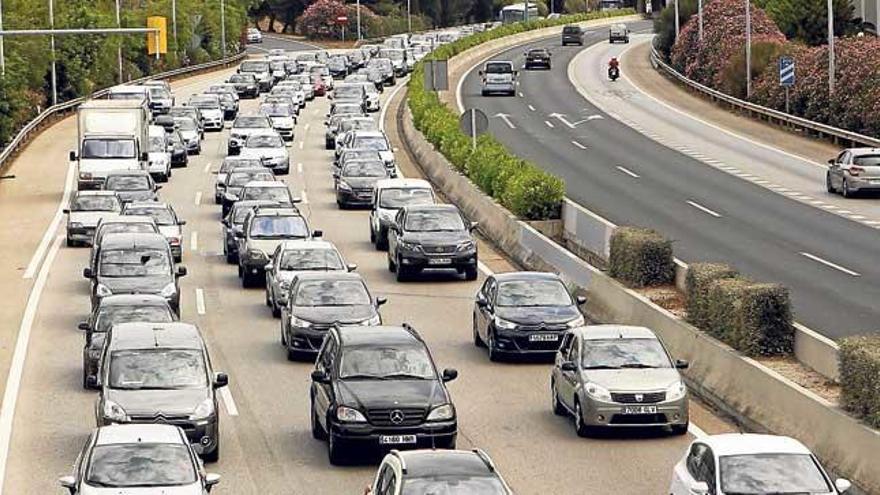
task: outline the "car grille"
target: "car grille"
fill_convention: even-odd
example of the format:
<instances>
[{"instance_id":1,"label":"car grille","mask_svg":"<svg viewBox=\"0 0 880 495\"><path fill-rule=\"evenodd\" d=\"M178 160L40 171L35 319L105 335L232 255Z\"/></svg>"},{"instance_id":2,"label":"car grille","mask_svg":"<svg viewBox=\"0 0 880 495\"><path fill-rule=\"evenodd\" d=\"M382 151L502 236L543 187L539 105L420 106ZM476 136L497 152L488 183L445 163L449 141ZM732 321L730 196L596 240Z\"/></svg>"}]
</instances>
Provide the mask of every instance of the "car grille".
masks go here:
<instances>
[{"instance_id":1,"label":"car grille","mask_svg":"<svg viewBox=\"0 0 880 495\"><path fill-rule=\"evenodd\" d=\"M169 415L158 414L154 415L131 415L130 419L132 423L142 423L165 424L181 427L186 432L191 432L195 429L187 415Z\"/></svg>"},{"instance_id":2,"label":"car grille","mask_svg":"<svg viewBox=\"0 0 880 495\"><path fill-rule=\"evenodd\" d=\"M376 426L413 426L421 424L425 420L426 409L422 408L374 408L368 410L367 413L370 423ZM403 417L397 421L392 421L392 412L398 418Z\"/></svg>"},{"instance_id":3,"label":"car grille","mask_svg":"<svg viewBox=\"0 0 880 495\"><path fill-rule=\"evenodd\" d=\"M659 392L639 394L635 393L616 393L612 392L611 395L612 401L617 403L632 404L649 404L661 402L665 400L666 392Z\"/></svg>"},{"instance_id":4,"label":"car grille","mask_svg":"<svg viewBox=\"0 0 880 495\"><path fill-rule=\"evenodd\" d=\"M373 193L373 190L369 188L357 188L353 190L356 196L363 198L371 198Z\"/></svg>"},{"instance_id":5,"label":"car grille","mask_svg":"<svg viewBox=\"0 0 880 495\"><path fill-rule=\"evenodd\" d=\"M452 245L448 246L444 246L423 246L423 251L427 254L451 254L455 252L456 246Z\"/></svg>"},{"instance_id":6,"label":"car grille","mask_svg":"<svg viewBox=\"0 0 880 495\"><path fill-rule=\"evenodd\" d=\"M669 423L668 422L666 415L658 413L659 414L643 414L621 415L613 415L611 419L610 424L622 425L661 424Z\"/></svg>"}]
</instances>

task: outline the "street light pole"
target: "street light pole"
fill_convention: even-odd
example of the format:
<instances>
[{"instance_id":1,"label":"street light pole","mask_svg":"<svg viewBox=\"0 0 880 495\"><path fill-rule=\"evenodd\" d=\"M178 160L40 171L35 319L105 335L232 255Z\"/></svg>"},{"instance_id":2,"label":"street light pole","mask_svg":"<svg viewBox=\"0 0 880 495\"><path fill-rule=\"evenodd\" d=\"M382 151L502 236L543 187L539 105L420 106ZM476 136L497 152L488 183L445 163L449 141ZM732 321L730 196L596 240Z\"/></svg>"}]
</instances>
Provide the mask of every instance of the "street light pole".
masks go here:
<instances>
[{"instance_id":1,"label":"street light pole","mask_svg":"<svg viewBox=\"0 0 880 495\"><path fill-rule=\"evenodd\" d=\"M51 63L51 78L52 100L53 106L57 104L57 77L56 64L55 41L55 36L51 34L50 39ZM54 0L49 0L49 17L50 29L54 29Z\"/></svg>"},{"instance_id":2,"label":"street light pole","mask_svg":"<svg viewBox=\"0 0 880 495\"><path fill-rule=\"evenodd\" d=\"M117 48L118 75L119 82L121 85L124 81L122 59L121 40L120 38ZM120 4L120 0L115 0L115 12L116 16L117 28L121 28L121 19Z\"/></svg>"},{"instance_id":3,"label":"street light pole","mask_svg":"<svg viewBox=\"0 0 880 495\"><path fill-rule=\"evenodd\" d=\"M408 28L408 32L411 36L412 30L411 7L411 0L407 0L407 12Z\"/></svg>"},{"instance_id":4,"label":"street light pole","mask_svg":"<svg viewBox=\"0 0 880 495\"><path fill-rule=\"evenodd\" d=\"M362 40L361 23L361 15L360 0L356 0L356 6L357 28L357 38L359 41Z\"/></svg>"},{"instance_id":5,"label":"street light pole","mask_svg":"<svg viewBox=\"0 0 880 495\"><path fill-rule=\"evenodd\" d=\"M746 71L745 75L746 79L746 95L747 99L751 96L751 41L750 0L745 0L746 12L745 26L746 32Z\"/></svg>"},{"instance_id":6,"label":"street light pole","mask_svg":"<svg viewBox=\"0 0 880 495\"><path fill-rule=\"evenodd\" d=\"M679 1L675 0L674 4L675 26L675 38L677 41L679 34L680 30L679 11Z\"/></svg>"},{"instance_id":7,"label":"street light pole","mask_svg":"<svg viewBox=\"0 0 880 495\"><path fill-rule=\"evenodd\" d=\"M702 0L698 0L698 23L699 41L702 42L703 38L703 17Z\"/></svg>"},{"instance_id":8,"label":"street light pole","mask_svg":"<svg viewBox=\"0 0 880 495\"><path fill-rule=\"evenodd\" d=\"M177 20L177 11L176 0L172 0L172 28L175 50L175 52L179 50L178 43Z\"/></svg>"},{"instance_id":9,"label":"street light pole","mask_svg":"<svg viewBox=\"0 0 880 495\"><path fill-rule=\"evenodd\" d=\"M225 11L225 0L220 0L221 10L221 35L222 51L222 55L225 60L226 57L226 34Z\"/></svg>"},{"instance_id":10,"label":"street light pole","mask_svg":"<svg viewBox=\"0 0 880 495\"><path fill-rule=\"evenodd\" d=\"M827 0L828 32L828 53L829 61L828 76L829 94L834 93L835 83L835 61L834 38L833 11L833 0Z\"/></svg>"}]
</instances>

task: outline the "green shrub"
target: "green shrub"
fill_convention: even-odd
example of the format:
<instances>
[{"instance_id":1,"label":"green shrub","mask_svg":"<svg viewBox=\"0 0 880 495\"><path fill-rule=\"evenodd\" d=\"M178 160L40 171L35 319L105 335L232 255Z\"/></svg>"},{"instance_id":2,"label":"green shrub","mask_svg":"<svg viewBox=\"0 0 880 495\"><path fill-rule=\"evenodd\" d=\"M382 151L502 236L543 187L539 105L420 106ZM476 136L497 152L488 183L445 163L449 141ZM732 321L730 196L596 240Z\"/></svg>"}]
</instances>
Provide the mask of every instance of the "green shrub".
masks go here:
<instances>
[{"instance_id":1,"label":"green shrub","mask_svg":"<svg viewBox=\"0 0 880 495\"><path fill-rule=\"evenodd\" d=\"M725 343L749 356L774 356L790 354L793 350L794 336L790 298L788 290L778 284L756 283L741 277L715 279L709 283L702 329Z\"/></svg>"},{"instance_id":2,"label":"green shrub","mask_svg":"<svg viewBox=\"0 0 880 495\"><path fill-rule=\"evenodd\" d=\"M697 327L706 329L709 316L708 311L710 307L708 303L709 289L711 283L717 280L735 277L738 273L733 268L725 264L705 263L694 263L689 265L686 278L686 308L688 321Z\"/></svg>"},{"instance_id":3,"label":"green shrub","mask_svg":"<svg viewBox=\"0 0 880 495\"><path fill-rule=\"evenodd\" d=\"M534 167L524 166L524 170L517 174L511 176L507 183L502 201L509 210L521 218L529 220L537 220L549 218L559 218L561 213L561 202L556 198L561 198L564 194L564 184L561 179Z\"/></svg>"},{"instance_id":4,"label":"green shrub","mask_svg":"<svg viewBox=\"0 0 880 495\"><path fill-rule=\"evenodd\" d=\"M716 338L733 346L731 342L732 336L737 332L738 316L741 312L740 306L743 299L743 295L751 282L743 277L732 277L713 280L708 284L706 298L706 307L704 325L701 329Z\"/></svg>"},{"instance_id":5,"label":"green shrub","mask_svg":"<svg viewBox=\"0 0 880 495\"><path fill-rule=\"evenodd\" d=\"M663 285L671 283L674 278L674 265L671 241L665 238L654 230L634 227L619 227L613 233L611 239L609 265L609 272L612 277L619 279L635 287Z\"/></svg>"},{"instance_id":6,"label":"green shrub","mask_svg":"<svg viewBox=\"0 0 880 495\"><path fill-rule=\"evenodd\" d=\"M880 428L880 335L849 337L841 341L839 355L841 392L840 401L842 407L856 416L863 419L873 427Z\"/></svg>"}]
</instances>

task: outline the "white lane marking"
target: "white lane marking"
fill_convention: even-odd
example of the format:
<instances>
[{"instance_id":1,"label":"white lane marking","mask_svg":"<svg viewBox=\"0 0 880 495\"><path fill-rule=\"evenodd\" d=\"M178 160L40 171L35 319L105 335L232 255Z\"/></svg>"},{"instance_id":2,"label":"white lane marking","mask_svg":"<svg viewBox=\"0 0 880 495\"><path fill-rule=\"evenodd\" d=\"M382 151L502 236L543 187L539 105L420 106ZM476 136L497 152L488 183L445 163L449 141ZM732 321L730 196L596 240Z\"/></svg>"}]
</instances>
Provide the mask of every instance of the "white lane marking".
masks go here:
<instances>
[{"instance_id":1,"label":"white lane marking","mask_svg":"<svg viewBox=\"0 0 880 495\"><path fill-rule=\"evenodd\" d=\"M197 313L200 315L206 315L206 307L205 303L204 292L202 288L196 288L195 291L196 299L196 303Z\"/></svg>"},{"instance_id":2,"label":"white lane marking","mask_svg":"<svg viewBox=\"0 0 880 495\"><path fill-rule=\"evenodd\" d=\"M622 166L616 166L617 169L622 172L634 178L638 178L641 177L637 174Z\"/></svg>"},{"instance_id":3,"label":"white lane marking","mask_svg":"<svg viewBox=\"0 0 880 495\"><path fill-rule=\"evenodd\" d=\"M856 215L849 215L850 218L856 220L864 220L868 217L866 217L862 215L854 214Z\"/></svg>"},{"instance_id":4,"label":"white lane marking","mask_svg":"<svg viewBox=\"0 0 880 495\"><path fill-rule=\"evenodd\" d=\"M302 141L300 141L298 146L300 150L303 150L304 148L304 140Z\"/></svg>"},{"instance_id":5,"label":"white lane marking","mask_svg":"<svg viewBox=\"0 0 880 495\"><path fill-rule=\"evenodd\" d=\"M195 206L199 206L201 201L202 196L202 192L200 191L195 193L194 204Z\"/></svg>"},{"instance_id":6,"label":"white lane marking","mask_svg":"<svg viewBox=\"0 0 880 495\"><path fill-rule=\"evenodd\" d=\"M199 232L195 231L191 233L191 235L190 248L192 252L196 252L198 249L198 233Z\"/></svg>"},{"instance_id":7,"label":"white lane marking","mask_svg":"<svg viewBox=\"0 0 880 495\"><path fill-rule=\"evenodd\" d=\"M848 210L841 210L837 213L847 215L852 214L852 211Z\"/></svg>"},{"instance_id":8,"label":"white lane marking","mask_svg":"<svg viewBox=\"0 0 880 495\"><path fill-rule=\"evenodd\" d=\"M306 123L304 127L304 132L308 132L308 131L310 128L311 124L310 123Z\"/></svg>"},{"instance_id":9,"label":"white lane marking","mask_svg":"<svg viewBox=\"0 0 880 495\"><path fill-rule=\"evenodd\" d=\"M518 95L520 98L524 98L524 94L521 92L519 92Z\"/></svg>"},{"instance_id":10,"label":"white lane marking","mask_svg":"<svg viewBox=\"0 0 880 495\"><path fill-rule=\"evenodd\" d=\"M482 271L485 275L490 276L494 274L494 272L486 265L481 261L478 261L477 265L479 270Z\"/></svg>"},{"instance_id":11,"label":"white lane marking","mask_svg":"<svg viewBox=\"0 0 880 495\"><path fill-rule=\"evenodd\" d=\"M23 275L23 279L32 279L39 268L39 264L43 257L52 240L52 237L60 224L64 216L63 209L68 204L70 195L72 190L72 182L75 169L74 162L69 162L69 166L65 180L63 194L56 211L55 215L46 230ZM0 483L2 483L2 478L0 478Z\"/></svg>"},{"instance_id":12,"label":"white lane marking","mask_svg":"<svg viewBox=\"0 0 880 495\"><path fill-rule=\"evenodd\" d=\"M238 416L238 410L228 386L220 388L220 394L229 416Z\"/></svg>"},{"instance_id":13,"label":"white lane marking","mask_svg":"<svg viewBox=\"0 0 880 495\"><path fill-rule=\"evenodd\" d=\"M547 126L551 128L555 128L555 126L550 122L545 120L544 122Z\"/></svg>"},{"instance_id":14,"label":"white lane marking","mask_svg":"<svg viewBox=\"0 0 880 495\"><path fill-rule=\"evenodd\" d=\"M706 432L699 427L694 423L690 422L688 426L688 430L695 438L700 439L704 438L708 436Z\"/></svg>"},{"instance_id":15,"label":"white lane marking","mask_svg":"<svg viewBox=\"0 0 880 495\"><path fill-rule=\"evenodd\" d=\"M514 125L510 119L510 115L502 113L498 113L493 117L498 118L499 118L504 121L507 126L511 129L516 129L515 125Z\"/></svg>"},{"instance_id":16,"label":"white lane marking","mask_svg":"<svg viewBox=\"0 0 880 495\"><path fill-rule=\"evenodd\" d=\"M577 141L572 140L571 143L575 146L583 150L586 150L587 148L588 147L582 144Z\"/></svg>"},{"instance_id":17,"label":"white lane marking","mask_svg":"<svg viewBox=\"0 0 880 495\"><path fill-rule=\"evenodd\" d=\"M722 215L714 211L691 200L687 200L686 203L712 216L721 219Z\"/></svg>"},{"instance_id":18,"label":"white lane marking","mask_svg":"<svg viewBox=\"0 0 880 495\"><path fill-rule=\"evenodd\" d=\"M528 105L529 110L532 111L536 111L536 108L534 106L530 105Z\"/></svg>"},{"instance_id":19,"label":"white lane marking","mask_svg":"<svg viewBox=\"0 0 880 495\"><path fill-rule=\"evenodd\" d=\"M394 98L397 93L401 90L406 87L410 76L407 76L407 78L399 83L399 84L389 95L382 107L379 118L379 124L380 130L385 131L385 122L389 104ZM459 98L459 106L461 109L462 114L464 110ZM459 87L461 83L459 80Z\"/></svg>"},{"instance_id":20,"label":"white lane marking","mask_svg":"<svg viewBox=\"0 0 880 495\"><path fill-rule=\"evenodd\" d=\"M297 172L300 174L304 173L303 172L303 164L301 163L297 163Z\"/></svg>"},{"instance_id":21,"label":"white lane marking","mask_svg":"<svg viewBox=\"0 0 880 495\"><path fill-rule=\"evenodd\" d=\"M562 123L570 128L575 129L576 125L572 123L565 118L565 115L557 113L556 113L549 114L549 117L558 119Z\"/></svg>"},{"instance_id":22,"label":"white lane marking","mask_svg":"<svg viewBox=\"0 0 880 495\"><path fill-rule=\"evenodd\" d=\"M301 203L304 204L308 204L309 202L308 198L307 193L304 189L301 194Z\"/></svg>"},{"instance_id":23,"label":"white lane marking","mask_svg":"<svg viewBox=\"0 0 880 495\"><path fill-rule=\"evenodd\" d=\"M805 252L800 252L799 254L819 263L847 274L854 277L862 276L859 273L848 269L840 265L834 263L812 254Z\"/></svg>"},{"instance_id":24,"label":"white lane marking","mask_svg":"<svg viewBox=\"0 0 880 495\"><path fill-rule=\"evenodd\" d=\"M204 168L204 172L206 173L210 172L211 167L211 163L209 162L208 164L207 162Z\"/></svg>"},{"instance_id":25,"label":"white lane marking","mask_svg":"<svg viewBox=\"0 0 880 495\"><path fill-rule=\"evenodd\" d=\"M21 322L8 374L0 412L0 494L2 494L5 475L11 440L16 404L18 398L29 342L41 295L45 287L51 267L58 252L64 236L59 234L54 238L28 297L26 307Z\"/></svg>"}]
</instances>

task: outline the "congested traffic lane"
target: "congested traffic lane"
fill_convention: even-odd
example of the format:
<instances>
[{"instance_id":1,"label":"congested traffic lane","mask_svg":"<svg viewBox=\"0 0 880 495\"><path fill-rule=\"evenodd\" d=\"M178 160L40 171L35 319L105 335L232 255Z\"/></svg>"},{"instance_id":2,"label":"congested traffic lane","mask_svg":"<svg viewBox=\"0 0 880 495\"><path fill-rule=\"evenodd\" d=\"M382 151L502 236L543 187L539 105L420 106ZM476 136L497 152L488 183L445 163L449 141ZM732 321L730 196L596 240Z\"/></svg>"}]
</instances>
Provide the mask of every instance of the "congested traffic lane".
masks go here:
<instances>
[{"instance_id":1,"label":"congested traffic lane","mask_svg":"<svg viewBox=\"0 0 880 495\"><path fill-rule=\"evenodd\" d=\"M634 493L658 493L667 486L670 470L686 445L687 438L650 434L642 440L639 433L586 440L575 437L570 424L549 411L549 366L539 363L495 364L471 344L470 322L473 296L479 284L445 276L399 285L386 270L384 254L376 252L368 242L366 211L337 211L332 191L328 152L323 149L323 118L328 103L321 99L304 109L292 149L292 173L284 178L295 191L304 191L309 203L300 206L314 227L322 229L364 276L374 294L391 299L382 311L386 323L411 322L428 341L439 367L457 367L462 375L449 386L460 416L460 448L478 446L489 451L518 493L565 492L574 484L580 493L605 493L605 486L627 486ZM344 469L329 467L325 445L310 438L308 416L309 363L288 363L278 336L279 323L263 304L263 292L257 289L241 290L234 266L227 265L221 255L219 208L211 202L214 175L210 173L225 155L225 133L208 133L202 156L193 157L187 169L178 169L161 194L186 219L184 261L191 274L183 279L182 319L199 324L208 341L215 370L230 373L231 385L221 404L221 462L207 467L225 476L217 493L360 493L376 469L371 463ZM8 494L57 493L56 477L67 473L93 424L94 393L81 390L80 381L82 334L74 328L88 313L87 282L79 276L88 250L61 248L52 262L37 314L16 415L5 489ZM72 128L53 136L61 160L74 140ZM179 100L223 77L216 75L197 84L189 83L176 94ZM244 101L242 111L255 110L257 102Z\"/></svg>"},{"instance_id":2,"label":"congested traffic lane","mask_svg":"<svg viewBox=\"0 0 880 495\"><path fill-rule=\"evenodd\" d=\"M522 64L522 51L535 47L549 47L554 54L554 70L520 71L519 98L480 97L480 77L474 69L463 82L461 95L465 107L478 107L490 116L508 115L508 119L490 118L490 131L515 152L566 180L568 197L618 224L634 224L653 228L676 241L676 255L687 261L724 261L757 280L775 281L791 289L794 309L798 321L834 339L874 330L879 309L868 301L880 296L880 269L865 255L876 243L878 230L795 200L705 164L677 150L658 143L613 118L584 99L569 81L567 67L580 48L560 47L558 36L501 51L496 58ZM607 42L607 32L598 30L588 37L586 46ZM639 30L645 24L635 24L632 30ZM603 65L591 70L604 71ZM867 297L851 298L856 293Z\"/></svg>"}]
</instances>

